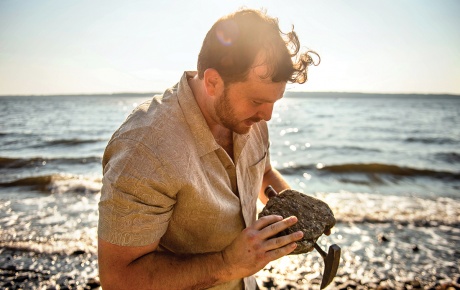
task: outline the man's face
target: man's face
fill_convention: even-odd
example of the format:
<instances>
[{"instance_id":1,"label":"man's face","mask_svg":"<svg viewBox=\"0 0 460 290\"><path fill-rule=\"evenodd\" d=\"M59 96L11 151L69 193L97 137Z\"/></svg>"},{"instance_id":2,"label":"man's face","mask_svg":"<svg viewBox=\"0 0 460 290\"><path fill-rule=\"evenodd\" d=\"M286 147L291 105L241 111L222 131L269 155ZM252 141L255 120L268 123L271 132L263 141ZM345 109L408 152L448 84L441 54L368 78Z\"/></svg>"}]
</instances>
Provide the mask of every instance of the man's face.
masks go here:
<instances>
[{"instance_id":1,"label":"man's face","mask_svg":"<svg viewBox=\"0 0 460 290\"><path fill-rule=\"evenodd\" d=\"M276 83L260 78L261 73L260 69L256 68L250 72L246 81L231 84L225 87L223 94L218 98L214 105L215 112L222 125L230 130L239 134L245 134L249 132L253 124L262 120L269 121L271 118L274 104L277 100L281 99L284 93L286 82L280 82Z\"/></svg>"}]
</instances>

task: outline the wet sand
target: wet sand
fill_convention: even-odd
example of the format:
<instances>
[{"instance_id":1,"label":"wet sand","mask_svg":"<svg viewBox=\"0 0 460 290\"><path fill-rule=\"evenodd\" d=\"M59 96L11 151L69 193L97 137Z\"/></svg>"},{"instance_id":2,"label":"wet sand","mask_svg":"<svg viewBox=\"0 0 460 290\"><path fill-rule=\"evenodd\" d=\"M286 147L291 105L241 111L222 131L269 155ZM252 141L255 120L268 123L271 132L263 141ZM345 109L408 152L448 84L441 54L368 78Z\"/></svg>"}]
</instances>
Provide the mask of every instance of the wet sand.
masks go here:
<instances>
[{"instance_id":1,"label":"wet sand","mask_svg":"<svg viewBox=\"0 0 460 290\"><path fill-rule=\"evenodd\" d=\"M82 250L75 251L69 255L60 253L42 253L18 249L1 248L0 273L0 289L96 289L100 288L99 279L97 275L97 255L94 253L86 252Z\"/></svg>"}]
</instances>

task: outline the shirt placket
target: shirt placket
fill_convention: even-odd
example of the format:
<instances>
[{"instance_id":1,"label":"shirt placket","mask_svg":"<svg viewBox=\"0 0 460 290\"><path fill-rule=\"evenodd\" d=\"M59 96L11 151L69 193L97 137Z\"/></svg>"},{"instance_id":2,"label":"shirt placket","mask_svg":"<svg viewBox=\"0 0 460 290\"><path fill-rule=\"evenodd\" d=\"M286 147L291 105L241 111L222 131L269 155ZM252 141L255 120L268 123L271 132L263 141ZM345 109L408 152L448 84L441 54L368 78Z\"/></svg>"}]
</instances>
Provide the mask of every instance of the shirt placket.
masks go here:
<instances>
[{"instance_id":1,"label":"shirt placket","mask_svg":"<svg viewBox=\"0 0 460 290\"><path fill-rule=\"evenodd\" d=\"M237 182L236 166L228 155L223 148L219 148L216 152L216 153L226 172L229 178L231 188L233 193L237 196L239 196Z\"/></svg>"}]
</instances>

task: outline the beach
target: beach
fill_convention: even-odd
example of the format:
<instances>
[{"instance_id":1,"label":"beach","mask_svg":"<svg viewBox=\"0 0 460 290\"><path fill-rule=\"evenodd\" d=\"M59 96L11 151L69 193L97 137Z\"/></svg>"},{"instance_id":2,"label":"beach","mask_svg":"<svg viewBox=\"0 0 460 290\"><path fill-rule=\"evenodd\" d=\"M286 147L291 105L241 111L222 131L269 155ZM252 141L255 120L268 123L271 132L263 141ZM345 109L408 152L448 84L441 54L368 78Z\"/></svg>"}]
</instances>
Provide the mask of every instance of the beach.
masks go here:
<instances>
[{"instance_id":1,"label":"beach","mask_svg":"<svg viewBox=\"0 0 460 290\"><path fill-rule=\"evenodd\" d=\"M337 276L328 289L459 289L460 276L458 268L459 253L456 247L460 236L459 221L459 204L447 199L435 204L421 199L414 203L409 199L405 200L390 196L389 199L399 203L399 208L381 208L377 214L379 220L367 220L370 218L352 214L349 208L340 208L341 202L352 201L351 193L316 194L316 196L331 204L339 222L329 237L322 236L318 241L323 249L335 243L342 248L342 258ZM56 209L53 213L42 216L42 229L49 225L45 231L53 237L39 236L27 229L16 229L16 238L8 242L3 241L0 257L2 289L96 289L100 286L97 271L97 235L96 228L97 216L90 208L96 209L99 193L88 193L66 200L74 209L86 207L88 211L80 213L80 218L89 217L84 226L73 225L76 230L59 232L45 218L57 220L61 218L61 229L72 224L65 225L66 214L75 215L70 208ZM322 259L316 251L311 253L284 257L267 265L263 270L255 275L261 289L319 289L324 265ZM410 206L420 212L417 222L411 222L395 217L393 213ZM352 204L362 203L371 211L370 203L379 203L380 199L362 193ZM53 199L48 199L49 204L44 204L44 209L57 202ZM388 222L393 216L395 221Z\"/></svg>"},{"instance_id":2,"label":"beach","mask_svg":"<svg viewBox=\"0 0 460 290\"><path fill-rule=\"evenodd\" d=\"M315 96L301 93L288 93L274 108L273 118L269 123L271 142L271 162L286 178L293 188L321 199L330 205L338 221L330 236L322 236L317 242L324 250L334 243L341 247L342 255L337 277L327 289L460 289L460 147L460 98L453 96L416 96L328 94ZM97 263L97 204L99 200L102 174L101 163L103 151L110 137L135 106L148 99L149 95L114 95L1 97L0 158L0 289L99 289ZM319 289L324 266L321 256L316 251L306 254L284 257L267 265L256 276L260 289Z\"/></svg>"}]
</instances>

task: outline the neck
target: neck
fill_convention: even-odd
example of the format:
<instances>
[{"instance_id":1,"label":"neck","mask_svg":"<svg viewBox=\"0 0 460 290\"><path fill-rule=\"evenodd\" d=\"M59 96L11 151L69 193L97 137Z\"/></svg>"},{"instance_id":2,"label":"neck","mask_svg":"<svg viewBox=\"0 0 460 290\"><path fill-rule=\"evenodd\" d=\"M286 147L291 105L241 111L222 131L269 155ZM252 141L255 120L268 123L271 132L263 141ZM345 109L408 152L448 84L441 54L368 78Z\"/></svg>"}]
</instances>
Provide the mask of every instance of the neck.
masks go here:
<instances>
[{"instance_id":1,"label":"neck","mask_svg":"<svg viewBox=\"0 0 460 290\"><path fill-rule=\"evenodd\" d=\"M227 142L232 141L232 132L220 124L218 117L215 113L214 104L214 97L207 94L204 85L203 80L200 80L197 75L194 77L187 80L197 103L200 109L211 132L218 143L220 144L220 140Z\"/></svg>"},{"instance_id":2,"label":"neck","mask_svg":"<svg viewBox=\"0 0 460 290\"><path fill-rule=\"evenodd\" d=\"M207 94L202 80L199 79L197 75L196 76L188 80L189 85L191 89L199 107L212 134L217 143L227 152L231 159L233 159L233 136L232 131L226 128L219 123L218 118L215 113L214 106L214 97Z\"/></svg>"},{"instance_id":3,"label":"neck","mask_svg":"<svg viewBox=\"0 0 460 290\"><path fill-rule=\"evenodd\" d=\"M215 138L216 142L226 151L229 157L233 160L233 136L232 132L228 131L230 132L227 134L221 135L216 138L215 136Z\"/></svg>"}]
</instances>

